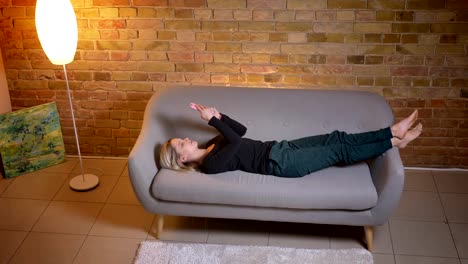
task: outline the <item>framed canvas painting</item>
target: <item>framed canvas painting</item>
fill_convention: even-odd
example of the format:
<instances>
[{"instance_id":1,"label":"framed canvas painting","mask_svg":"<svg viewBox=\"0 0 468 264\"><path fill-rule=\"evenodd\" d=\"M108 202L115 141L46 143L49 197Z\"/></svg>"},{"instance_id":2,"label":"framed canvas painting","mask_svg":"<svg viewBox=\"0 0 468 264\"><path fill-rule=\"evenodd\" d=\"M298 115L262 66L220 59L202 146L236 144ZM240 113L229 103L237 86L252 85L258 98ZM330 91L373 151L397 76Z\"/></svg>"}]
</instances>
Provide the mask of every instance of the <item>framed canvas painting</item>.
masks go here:
<instances>
[{"instance_id":1,"label":"framed canvas painting","mask_svg":"<svg viewBox=\"0 0 468 264\"><path fill-rule=\"evenodd\" d=\"M2 165L2 173L6 178L10 178L57 164L63 162L66 158L64 145L58 112L55 102L45 104L0 115L0 154Z\"/></svg>"}]
</instances>

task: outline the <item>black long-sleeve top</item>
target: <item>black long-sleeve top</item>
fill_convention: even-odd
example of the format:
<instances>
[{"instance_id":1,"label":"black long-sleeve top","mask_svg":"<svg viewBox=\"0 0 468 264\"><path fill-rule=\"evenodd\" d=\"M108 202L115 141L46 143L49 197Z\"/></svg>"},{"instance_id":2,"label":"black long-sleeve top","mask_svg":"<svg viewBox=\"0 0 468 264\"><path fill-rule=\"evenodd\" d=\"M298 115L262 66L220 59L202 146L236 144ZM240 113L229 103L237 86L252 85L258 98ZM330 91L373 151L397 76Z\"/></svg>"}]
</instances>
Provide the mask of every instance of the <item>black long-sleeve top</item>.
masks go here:
<instances>
[{"instance_id":1,"label":"black long-sleeve top","mask_svg":"<svg viewBox=\"0 0 468 264\"><path fill-rule=\"evenodd\" d=\"M220 172L239 170L261 174L270 174L268 166L268 156L274 141L269 141L263 142L246 138L242 138L248 129L244 126L226 115L222 114L220 119L213 117L209 120L208 124L216 128L221 134L209 141L206 146L210 146L211 144L215 144L214 148L207 155L199 167L202 172L209 174L222 173Z\"/></svg>"}]
</instances>

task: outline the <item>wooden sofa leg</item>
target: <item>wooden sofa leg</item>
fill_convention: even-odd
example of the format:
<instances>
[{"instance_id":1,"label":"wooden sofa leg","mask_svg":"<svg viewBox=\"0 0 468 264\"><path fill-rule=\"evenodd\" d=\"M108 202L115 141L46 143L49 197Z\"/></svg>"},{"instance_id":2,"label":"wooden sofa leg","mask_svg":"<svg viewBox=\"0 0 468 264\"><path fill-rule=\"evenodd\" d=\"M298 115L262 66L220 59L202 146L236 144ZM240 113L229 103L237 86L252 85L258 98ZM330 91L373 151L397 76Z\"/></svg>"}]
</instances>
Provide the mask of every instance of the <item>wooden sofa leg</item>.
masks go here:
<instances>
[{"instance_id":1,"label":"wooden sofa leg","mask_svg":"<svg viewBox=\"0 0 468 264\"><path fill-rule=\"evenodd\" d=\"M157 223L156 238L159 239L160 239L160 235L161 236L164 224L164 215L157 215Z\"/></svg>"},{"instance_id":2,"label":"wooden sofa leg","mask_svg":"<svg viewBox=\"0 0 468 264\"><path fill-rule=\"evenodd\" d=\"M371 226L364 226L365 233L365 237L367 245L368 250L371 251L373 250L373 227Z\"/></svg>"}]
</instances>

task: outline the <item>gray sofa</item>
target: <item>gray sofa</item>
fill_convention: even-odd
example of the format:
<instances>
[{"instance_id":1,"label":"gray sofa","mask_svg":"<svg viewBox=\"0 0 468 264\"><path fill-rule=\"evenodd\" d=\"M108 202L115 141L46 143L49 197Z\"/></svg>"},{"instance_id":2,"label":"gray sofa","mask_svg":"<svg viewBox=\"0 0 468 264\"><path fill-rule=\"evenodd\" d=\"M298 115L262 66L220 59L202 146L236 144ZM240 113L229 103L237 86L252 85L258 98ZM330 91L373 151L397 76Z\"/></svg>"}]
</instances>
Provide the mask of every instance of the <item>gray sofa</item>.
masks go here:
<instances>
[{"instance_id":1,"label":"gray sofa","mask_svg":"<svg viewBox=\"0 0 468 264\"><path fill-rule=\"evenodd\" d=\"M300 178L291 179L236 171L209 175L197 172L183 173L159 168L157 163L160 144L173 137L189 137L203 143L216 135L217 131L200 118L198 113L188 107L190 102L213 106L246 126L247 130L245 137L262 140L273 140L292 139L339 130L353 133L379 129L393 124L392 112L384 98L378 95L364 92L226 87L207 87L179 86L158 90L150 100L146 108L142 130L129 156L129 175L136 195L146 210L158 216L158 234L162 231L164 215L243 219L343 225L364 226L368 249L372 250L372 226L381 225L387 220L399 203L404 181L404 171L397 147L376 158L347 167L331 167Z\"/></svg>"}]
</instances>

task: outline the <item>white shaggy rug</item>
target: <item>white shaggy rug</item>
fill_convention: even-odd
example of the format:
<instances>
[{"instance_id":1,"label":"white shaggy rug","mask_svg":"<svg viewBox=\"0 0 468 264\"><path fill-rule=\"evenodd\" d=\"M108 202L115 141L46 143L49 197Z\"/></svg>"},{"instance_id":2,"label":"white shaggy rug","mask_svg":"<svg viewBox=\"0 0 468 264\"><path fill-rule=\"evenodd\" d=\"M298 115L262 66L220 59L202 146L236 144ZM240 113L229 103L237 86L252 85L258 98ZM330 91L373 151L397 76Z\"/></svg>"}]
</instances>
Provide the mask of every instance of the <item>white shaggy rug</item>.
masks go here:
<instances>
[{"instance_id":1,"label":"white shaggy rug","mask_svg":"<svg viewBox=\"0 0 468 264\"><path fill-rule=\"evenodd\" d=\"M328 249L304 249L258 246L245 246L206 244L183 243L177 243L156 241L152 242L147 241L141 243L135 259L135 264L231 264L288 264L355 264L373 264L373 258L371 253L364 249L342 249L338 250Z\"/></svg>"}]
</instances>

